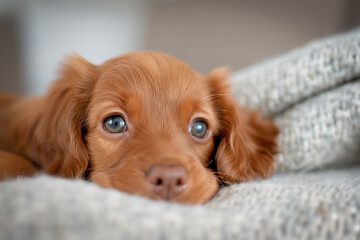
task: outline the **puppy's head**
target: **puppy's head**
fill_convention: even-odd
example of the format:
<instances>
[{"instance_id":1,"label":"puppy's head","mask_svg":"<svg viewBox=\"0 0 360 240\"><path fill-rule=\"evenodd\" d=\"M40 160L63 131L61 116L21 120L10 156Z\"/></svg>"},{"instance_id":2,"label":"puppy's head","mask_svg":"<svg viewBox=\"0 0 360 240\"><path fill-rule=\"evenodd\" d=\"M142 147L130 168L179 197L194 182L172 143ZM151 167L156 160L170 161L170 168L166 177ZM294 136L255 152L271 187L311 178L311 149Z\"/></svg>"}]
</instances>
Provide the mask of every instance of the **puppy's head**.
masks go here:
<instances>
[{"instance_id":1,"label":"puppy's head","mask_svg":"<svg viewBox=\"0 0 360 240\"><path fill-rule=\"evenodd\" d=\"M259 177L266 177L272 170L277 130L272 122L260 119L256 114L238 108L229 93L226 81L226 70L216 69L207 76L201 76L184 63L166 54L150 52L136 52L112 59L99 66L84 63L80 58L82 71L74 71L76 64L68 65L64 71L72 71L72 74L83 75L77 83L77 88L82 91L88 87L87 94L82 94L81 117L73 118L83 123L75 125L82 127L75 138L82 141L82 151L87 151L88 178L102 186L115 188L119 190L152 198L187 203L201 203L211 198L219 187L219 180L226 183L240 182ZM71 176L80 175L84 173L75 169ZM71 61L78 61L74 57ZM90 77L91 73L97 73Z\"/></svg>"}]
</instances>

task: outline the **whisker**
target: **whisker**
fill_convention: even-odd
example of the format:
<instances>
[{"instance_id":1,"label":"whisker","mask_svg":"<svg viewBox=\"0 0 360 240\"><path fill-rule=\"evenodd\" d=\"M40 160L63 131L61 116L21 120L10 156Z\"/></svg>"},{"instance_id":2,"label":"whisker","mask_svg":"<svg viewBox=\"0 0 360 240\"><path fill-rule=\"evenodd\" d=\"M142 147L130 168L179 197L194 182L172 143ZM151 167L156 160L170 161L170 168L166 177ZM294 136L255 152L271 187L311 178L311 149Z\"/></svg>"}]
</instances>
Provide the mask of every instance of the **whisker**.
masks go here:
<instances>
[{"instance_id":1,"label":"whisker","mask_svg":"<svg viewBox=\"0 0 360 240\"><path fill-rule=\"evenodd\" d=\"M220 187L225 187L224 183L220 180L222 179L217 178L217 182L222 186Z\"/></svg>"},{"instance_id":2,"label":"whisker","mask_svg":"<svg viewBox=\"0 0 360 240\"><path fill-rule=\"evenodd\" d=\"M225 175L228 176L232 177L231 176L233 175L229 174L228 174L224 172L215 172L213 173Z\"/></svg>"},{"instance_id":3,"label":"whisker","mask_svg":"<svg viewBox=\"0 0 360 240\"><path fill-rule=\"evenodd\" d=\"M210 161L209 160L206 166L207 167L209 167L210 164L214 162L215 159L212 158Z\"/></svg>"}]
</instances>

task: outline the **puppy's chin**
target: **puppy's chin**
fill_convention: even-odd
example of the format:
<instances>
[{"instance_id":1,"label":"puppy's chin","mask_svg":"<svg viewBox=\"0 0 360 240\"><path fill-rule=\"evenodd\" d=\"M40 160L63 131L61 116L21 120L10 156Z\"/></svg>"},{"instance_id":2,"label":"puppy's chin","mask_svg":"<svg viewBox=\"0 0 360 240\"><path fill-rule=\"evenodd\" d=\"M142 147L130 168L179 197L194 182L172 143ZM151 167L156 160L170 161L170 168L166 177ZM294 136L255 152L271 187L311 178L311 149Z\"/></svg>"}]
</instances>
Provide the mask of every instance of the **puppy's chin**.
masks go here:
<instances>
[{"instance_id":1,"label":"puppy's chin","mask_svg":"<svg viewBox=\"0 0 360 240\"><path fill-rule=\"evenodd\" d=\"M209 170L204 170L204 174L191 178L186 188L183 193L167 202L173 202L185 204L199 204L204 203L212 198L217 191L219 187L217 178L214 173ZM112 188L124 192L149 198L155 200L165 200L160 197L153 192L151 188L147 185L144 178L133 178L138 180L130 184L128 184L123 181L119 181L120 175L116 175L116 179L113 179L114 174L100 173L90 174L90 180L94 182L100 186L106 188Z\"/></svg>"}]
</instances>

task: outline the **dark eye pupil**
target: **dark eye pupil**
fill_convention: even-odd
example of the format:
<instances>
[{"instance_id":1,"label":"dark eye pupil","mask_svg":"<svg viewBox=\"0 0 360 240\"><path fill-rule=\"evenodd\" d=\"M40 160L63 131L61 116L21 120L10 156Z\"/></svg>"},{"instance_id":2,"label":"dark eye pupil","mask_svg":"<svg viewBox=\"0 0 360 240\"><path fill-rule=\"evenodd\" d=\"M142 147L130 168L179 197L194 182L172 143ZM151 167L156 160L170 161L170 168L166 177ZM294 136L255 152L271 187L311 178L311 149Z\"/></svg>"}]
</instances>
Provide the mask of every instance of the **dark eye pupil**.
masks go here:
<instances>
[{"instance_id":1,"label":"dark eye pupil","mask_svg":"<svg viewBox=\"0 0 360 240\"><path fill-rule=\"evenodd\" d=\"M192 136L199 138L203 138L206 134L207 130L207 126L206 123L200 120L197 120L192 123L191 129L190 131Z\"/></svg>"},{"instance_id":2,"label":"dark eye pupil","mask_svg":"<svg viewBox=\"0 0 360 240\"><path fill-rule=\"evenodd\" d=\"M204 125L200 123L196 123L195 125L194 123L194 130L196 133L200 133L201 134L204 130Z\"/></svg>"},{"instance_id":3,"label":"dark eye pupil","mask_svg":"<svg viewBox=\"0 0 360 240\"><path fill-rule=\"evenodd\" d=\"M106 130L111 133L120 133L124 131L126 126L126 124L124 118L118 115L113 115L115 116L111 116L106 119L105 120L103 124L103 125L105 129Z\"/></svg>"}]
</instances>

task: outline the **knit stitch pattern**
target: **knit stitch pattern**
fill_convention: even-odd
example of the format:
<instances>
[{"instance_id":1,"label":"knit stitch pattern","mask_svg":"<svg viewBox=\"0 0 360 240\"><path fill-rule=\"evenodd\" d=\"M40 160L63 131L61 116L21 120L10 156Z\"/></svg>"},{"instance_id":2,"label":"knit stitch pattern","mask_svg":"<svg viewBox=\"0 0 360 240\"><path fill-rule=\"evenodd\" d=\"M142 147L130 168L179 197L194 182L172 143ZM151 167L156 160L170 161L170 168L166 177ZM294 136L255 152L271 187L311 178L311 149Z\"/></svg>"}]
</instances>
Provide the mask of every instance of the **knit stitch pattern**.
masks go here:
<instances>
[{"instance_id":1,"label":"knit stitch pattern","mask_svg":"<svg viewBox=\"0 0 360 240\"><path fill-rule=\"evenodd\" d=\"M330 170L323 172L297 173L283 173L266 180L243 183L222 188L214 198L204 205L190 206L161 202L123 193L116 190L102 188L94 184L80 180L63 179L47 176L0 183L0 239L12 240L85 239L89 240L106 239L166 239L170 240L197 239L211 240L242 239L331 239L357 240L360 236L360 216L359 211L360 189L360 166L349 169Z\"/></svg>"},{"instance_id":2,"label":"knit stitch pattern","mask_svg":"<svg viewBox=\"0 0 360 240\"><path fill-rule=\"evenodd\" d=\"M276 171L307 171L348 162L360 160L360 93L360 29L355 31L315 42L277 58L255 66L247 70L236 73L231 77L234 95L240 104L259 109L263 114L274 118L281 131L278 141L282 152L278 155L276 167Z\"/></svg>"}]
</instances>

